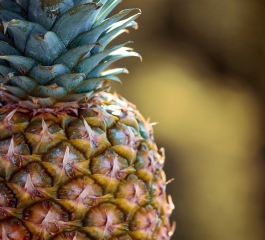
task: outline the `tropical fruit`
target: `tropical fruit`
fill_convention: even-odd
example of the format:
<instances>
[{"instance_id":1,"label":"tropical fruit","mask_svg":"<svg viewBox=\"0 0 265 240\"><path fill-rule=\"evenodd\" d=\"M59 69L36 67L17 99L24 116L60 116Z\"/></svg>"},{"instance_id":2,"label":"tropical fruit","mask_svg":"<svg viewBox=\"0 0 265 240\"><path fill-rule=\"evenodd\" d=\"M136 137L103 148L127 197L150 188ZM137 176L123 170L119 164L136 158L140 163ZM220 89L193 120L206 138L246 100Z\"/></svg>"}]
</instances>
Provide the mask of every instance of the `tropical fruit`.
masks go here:
<instances>
[{"instance_id":1,"label":"tropical fruit","mask_svg":"<svg viewBox=\"0 0 265 240\"><path fill-rule=\"evenodd\" d=\"M168 240L174 231L168 220L173 208L171 197L167 198L165 191L167 182L163 171L164 157L163 149L159 152L154 141L152 124L143 118L134 105L118 95L109 93L109 81L119 81L117 74L127 71L123 68L105 70L109 65L120 58L131 56L141 57L125 44L109 47L109 43L128 28L138 26L134 21L140 14L139 9L127 9L109 17L107 16L121 0L88 1L84 0L1 0L0 5L1 30L0 35L0 95L1 99L0 116L0 240L88 240L96 239L127 240L131 239L142 240Z\"/></svg>"}]
</instances>

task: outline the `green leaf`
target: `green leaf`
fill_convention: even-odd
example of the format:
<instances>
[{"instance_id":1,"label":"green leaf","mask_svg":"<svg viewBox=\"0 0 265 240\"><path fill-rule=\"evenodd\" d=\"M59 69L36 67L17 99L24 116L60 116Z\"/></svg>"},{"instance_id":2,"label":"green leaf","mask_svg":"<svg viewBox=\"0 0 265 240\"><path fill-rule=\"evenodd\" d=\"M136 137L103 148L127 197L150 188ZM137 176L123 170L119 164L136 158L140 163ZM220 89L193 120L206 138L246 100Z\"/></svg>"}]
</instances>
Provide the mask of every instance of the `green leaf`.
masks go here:
<instances>
[{"instance_id":1,"label":"green leaf","mask_svg":"<svg viewBox=\"0 0 265 240\"><path fill-rule=\"evenodd\" d=\"M92 50L92 54L94 54L100 51L106 47L108 43L118 35L120 34L120 30L121 31L125 28L130 26L133 21L137 18L138 18L141 13L138 13L124 20L118 22L112 25L111 29L110 27L105 33L104 32L101 36L98 40L98 41L101 45L101 47L96 47Z\"/></svg>"},{"instance_id":2,"label":"green leaf","mask_svg":"<svg viewBox=\"0 0 265 240\"><path fill-rule=\"evenodd\" d=\"M59 86L64 87L67 91L71 91L79 84L84 81L85 77L85 75L83 74L65 74L54 78L51 82L48 83L53 84L57 84Z\"/></svg>"},{"instance_id":3,"label":"green leaf","mask_svg":"<svg viewBox=\"0 0 265 240\"><path fill-rule=\"evenodd\" d=\"M96 2L102 4L103 5L109 0L96 0Z\"/></svg>"},{"instance_id":4,"label":"green leaf","mask_svg":"<svg viewBox=\"0 0 265 240\"><path fill-rule=\"evenodd\" d=\"M88 73L98 65L101 60L111 53L131 42L127 42L127 43L116 46L113 47L109 49L102 52L100 52L87 58L85 58L80 64L79 63L75 69L75 72L84 73L87 75Z\"/></svg>"},{"instance_id":5,"label":"green leaf","mask_svg":"<svg viewBox=\"0 0 265 240\"><path fill-rule=\"evenodd\" d=\"M78 36L73 40L69 46L72 48L75 47L96 42L101 34L109 27L114 23L116 22L127 15L129 13L135 9L126 9L128 10L124 10L117 14L107 19L99 25L89 31L83 33Z\"/></svg>"},{"instance_id":6,"label":"green leaf","mask_svg":"<svg viewBox=\"0 0 265 240\"><path fill-rule=\"evenodd\" d=\"M120 82L119 78L118 78L114 76L107 76L103 77L95 78L88 79L79 84L73 91L75 93L85 93L93 91L97 89L100 84L106 80L112 80Z\"/></svg>"},{"instance_id":7,"label":"green leaf","mask_svg":"<svg viewBox=\"0 0 265 240\"><path fill-rule=\"evenodd\" d=\"M95 45L96 44L88 44L90 45L86 45L79 47L71 49L58 57L55 61L54 63L61 63L65 64L68 68L72 69L74 67L84 59L84 57L87 57L90 51Z\"/></svg>"},{"instance_id":8,"label":"green leaf","mask_svg":"<svg viewBox=\"0 0 265 240\"><path fill-rule=\"evenodd\" d=\"M100 78L103 78L110 81L115 81L116 82L123 83L121 81L117 76L113 75L103 75L105 76L100 76Z\"/></svg>"},{"instance_id":9,"label":"green leaf","mask_svg":"<svg viewBox=\"0 0 265 240\"><path fill-rule=\"evenodd\" d=\"M93 26L93 28L99 25L108 15L121 1L122 0L108 0L103 6L100 11L100 13L99 13L97 18Z\"/></svg>"},{"instance_id":10,"label":"green leaf","mask_svg":"<svg viewBox=\"0 0 265 240\"><path fill-rule=\"evenodd\" d=\"M15 102L20 102L21 100L21 99L12 94L8 93L5 91L1 93L2 95L6 97Z\"/></svg>"},{"instance_id":11,"label":"green leaf","mask_svg":"<svg viewBox=\"0 0 265 240\"><path fill-rule=\"evenodd\" d=\"M10 11L2 9L0 11L0 18L2 21L3 22L8 22L12 20L12 19L25 20L22 16L17 13Z\"/></svg>"},{"instance_id":12,"label":"green leaf","mask_svg":"<svg viewBox=\"0 0 265 240\"><path fill-rule=\"evenodd\" d=\"M8 36L1 32L0 33L0 41L2 41L7 43L12 46L14 46L12 39L8 37Z\"/></svg>"},{"instance_id":13,"label":"green leaf","mask_svg":"<svg viewBox=\"0 0 265 240\"><path fill-rule=\"evenodd\" d=\"M26 53L26 55L35 59L41 63L45 65L51 65L56 58L64 52L66 51L66 49L64 45L60 39L55 33L48 31L43 35L35 34L31 35L26 45L25 55Z\"/></svg>"},{"instance_id":14,"label":"green leaf","mask_svg":"<svg viewBox=\"0 0 265 240\"><path fill-rule=\"evenodd\" d=\"M139 13L135 15L130 18L128 18L124 20L122 20L113 24L110 28L106 29L106 30L102 35L102 36L105 35L110 32L122 26L123 26L123 28L133 27L136 28L138 27L138 25L134 20L139 17L141 13ZM117 30L116 31L116 32L121 29L121 28ZM126 20L131 20L129 21Z\"/></svg>"},{"instance_id":15,"label":"green leaf","mask_svg":"<svg viewBox=\"0 0 265 240\"><path fill-rule=\"evenodd\" d=\"M39 84L43 85L45 84L55 77L61 75L69 73L71 73L71 72L67 67L62 64L55 64L57 65L49 66L36 66L30 71L29 76L33 78L38 81Z\"/></svg>"},{"instance_id":16,"label":"green leaf","mask_svg":"<svg viewBox=\"0 0 265 240\"><path fill-rule=\"evenodd\" d=\"M103 82L104 82L105 79L97 78L93 78L95 79L90 79L86 80L77 86L73 91L75 93L85 93L93 91Z\"/></svg>"},{"instance_id":17,"label":"green leaf","mask_svg":"<svg viewBox=\"0 0 265 240\"><path fill-rule=\"evenodd\" d=\"M16 96L17 96L21 99L27 99L28 95L24 90L19 87L7 85L4 85L4 89L5 88L11 93Z\"/></svg>"},{"instance_id":18,"label":"green leaf","mask_svg":"<svg viewBox=\"0 0 265 240\"><path fill-rule=\"evenodd\" d=\"M24 18L25 16L25 12L20 5L13 1L7 0L1 0L1 6L6 10L16 13L20 15Z\"/></svg>"},{"instance_id":19,"label":"green leaf","mask_svg":"<svg viewBox=\"0 0 265 240\"><path fill-rule=\"evenodd\" d=\"M12 85L18 86L24 90L28 93L32 91L38 84L36 81L31 78L24 76L15 76L11 78L10 81Z\"/></svg>"},{"instance_id":20,"label":"green leaf","mask_svg":"<svg viewBox=\"0 0 265 240\"><path fill-rule=\"evenodd\" d=\"M42 105L40 106L47 107L51 107L56 101L56 99L52 97L43 98L43 97L39 99L38 98L38 103Z\"/></svg>"},{"instance_id":21,"label":"green leaf","mask_svg":"<svg viewBox=\"0 0 265 240\"><path fill-rule=\"evenodd\" d=\"M55 24L52 29L53 33L54 32L61 38L65 45L66 45L81 33L89 30L94 22L94 19L97 13L97 8L98 10L101 6L94 3L86 3L88 4L83 4L77 5L72 8L63 14Z\"/></svg>"},{"instance_id":22,"label":"green leaf","mask_svg":"<svg viewBox=\"0 0 265 240\"><path fill-rule=\"evenodd\" d=\"M91 96L93 92L87 92L89 93L77 94L69 94L65 95L61 100L60 98L60 101L67 102L87 102L90 97Z\"/></svg>"},{"instance_id":23,"label":"green leaf","mask_svg":"<svg viewBox=\"0 0 265 240\"><path fill-rule=\"evenodd\" d=\"M116 68L114 69L113 69L102 72L100 76L103 77L111 76L124 73L127 74L129 73L127 69L125 68Z\"/></svg>"},{"instance_id":24,"label":"green leaf","mask_svg":"<svg viewBox=\"0 0 265 240\"><path fill-rule=\"evenodd\" d=\"M40 98L47 97L51 97L57 99L59 99L67 94L67 91L62 87L57 86L59 85L54 84L53 85L45 86L39 86L34 90L32 94L37 97L42 97Z\"/></svg>"},{"instance_id":25,"label":"green leaf","mask_svg":"<svg viewBox=\"0 0 265 240\"><path fill-rule=\"evenodd\" d=\"M6 66L0 65L0 74L7 77L9 73L10 74L15 73L17 74L15 70L11 68Z\"/></svg>"},{"instance_id":26,"label":"green leaf","mask_svg":"<svg viewBox=\"0 0 265 240\"><path fill-rule=\"evenodd\" d=\"M28 13L28 20L39 23L40 24L48 30L50 30L54 24L57 19L64 13L72 7L74 6L73 1L74 0L57 0L53 1L49 0L32 0L29 2Z\"/></svg>"},{"instance_id":27,"label":"green leaf","mask_svg":"<svg viewBox=\"0 0 265 240\"><path fill-rule=\"evenodd\" d=\"M8 62L4 60L0 59L0 65L9 66Z\"/></svg>"},{"instance_id":28,"label":"green leaf","mask_svg":"<svg viewBox=\"0 0 265 240\"><path fill-rule=\"evenodd\" d=\"M92 55L104 50L109 43L113 40L114 40L120 35L124 33L125 33L129 32L125 29L123 29L121 30L114 35L110 37L110 38L105 41L103 45L102 44L99 46L95 46L91 51L91 53Z\"/></svg>"},{"instance_id":29,"label":"green leaf","mask_svg":"<svg viewBox=\"0 0 265 240\"><path fill-rule=\"evenodd\" d=\"M0 41L0 55L21 55L21 54L18 50L11 46L7 43L2 41Z\"/></svg>"},{"instance_id":30,"label":"green leaf","mask_svg":"<svg viewBox=\"0 0 265 240\"><path fill-rule=\"evenodd\" d=\"M42 26L36 23L20 20L13 20L9 22L7 29L8 29L8 33L14 38L14 42L17 48L22 52L24 52L26 44L30 35L33 34L43 34L47 31Z\"/></svg>"},{"instance_id":31,"label":"green leaf","mask_svg":"<svg viewBox=\"0 0 265 240\"><path fill-rule=\"evenodd\" d=\"M37 62L33 59L27 57L14 55L11 55L7 56L0 56L0 59L2 59L6 60L10 62L12 68L16 69L17 71L22 73L23 74L27 73L31 68L37 65Z\"/></svg>"},{"instance_id":32,"label":"green leaf","mask_svg":"<svg viewBox=\"0 0 265 240\"><path fill-rule=\"evenodd\" d=\"M14 1L18 3L16 4L18 4L25 10L23 11L27 11L28 7L28 4L29 0L16 0Z\"/></svg>"},{"instance_id":33,"label":"green leaf","mask_svg":"<svg viewBox=\"0 0 265 240\"><path fill-rule=\"evenodd\" d=\"M140 58L141 62L142 60L142 59L141 55L135 52L131 51L132 50L131 48L123 47L119 49L118 49L110 54L101 61L102 62L107 62L115 60L115 61L125 57L136 57Z\"/></svg>"},{"instance_id":34,"label":"green leaf","mask_svg":"<svg viewBox=\"0 0 265 240\"><path fill-rule=\"evenodd\" d=\"M116 61L125 57L129 57L133 56L141 58L141 57L138 53L132 52L116 52L116 53L109 56L105 59L103 60L101 64L100 64L96 67L88 74L87 78L97 78L101 73L106 68L111 64Z\"/></svg>"},{"instance_id":35,"label":"green leaf","mask_svg":"<svg viewBox=\"0 0 265 240\"><path fill-rule=\"evenodd\" d=\"M74 1L74 5L83 4L90 2L92 1L90 0L72 0ZM94 2L93 0L92 2Z\"/></svg>"}]
</instances>

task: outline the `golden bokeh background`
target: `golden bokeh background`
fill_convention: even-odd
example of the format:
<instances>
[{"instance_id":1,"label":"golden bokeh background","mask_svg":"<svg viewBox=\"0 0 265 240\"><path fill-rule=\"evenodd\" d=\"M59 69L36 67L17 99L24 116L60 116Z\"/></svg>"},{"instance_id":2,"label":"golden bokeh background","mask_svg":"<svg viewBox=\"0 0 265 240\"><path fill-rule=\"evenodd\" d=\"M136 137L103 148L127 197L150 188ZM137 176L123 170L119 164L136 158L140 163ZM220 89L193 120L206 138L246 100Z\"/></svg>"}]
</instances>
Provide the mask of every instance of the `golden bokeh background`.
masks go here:
<instances>
[{"instance_id":1,"label":"golden bokeh background","mask_svg":"<svg viewBox=\"0 0 265 240\"><path fill-rule=\"evenodd\" d=\"M124 0L118 8L122 9L134 7L141 8L143 15L137 20L139 27L138 31L130 30L130 35L124 34L118 41L134 40L133 48L143 56L143 63L136 59L126 59L124 63L131 73L121 77L123 84L112 84L113 89L135 104L145 117L150 117L153 122L159 122L154 128L156 140L159 146L166 148L167 159L165 169L168 179L174 178L176 180L168 185L167 190L173 197L175 208L172 219L177 221L177 230L171 240L265 240L264 212L265 194L264 182L265 178L264 130L265 82L265 2L261 0ZM120 66L121 61L115 65Z\"/></svg>"}]
</instances>

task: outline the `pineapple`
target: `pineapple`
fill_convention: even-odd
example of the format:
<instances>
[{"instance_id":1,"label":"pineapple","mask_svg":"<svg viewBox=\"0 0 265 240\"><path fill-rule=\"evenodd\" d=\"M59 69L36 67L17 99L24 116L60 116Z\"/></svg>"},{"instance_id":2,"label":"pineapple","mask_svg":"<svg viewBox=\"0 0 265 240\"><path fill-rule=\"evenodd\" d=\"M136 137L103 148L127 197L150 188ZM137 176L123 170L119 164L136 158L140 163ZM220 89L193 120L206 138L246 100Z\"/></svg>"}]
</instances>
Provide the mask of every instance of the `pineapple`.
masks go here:
<instances>
[{"instance_id":1,"label":"pineapple","mask_svg":"<svg viewBox=\"0 0 265 240\"><path fill-rule=\"evenodd\" d=\"M1 99L0 114L0 240L90 240L94 239L125 240L168 240L174 232L174 224L170 226L169 220L173 207L172 199L165 192L167 182L163 168L165 158L163 149L159 152L153 138L152 124L141 115L135 106L120 96L109 92L109 81L120 81L116 75L128 71L123 68L106 70L111 63L124 57L141 56L126 46L129 42L117 46L107 47L110 42L129 27L136 27L135 19L140 15L140 9L128 9L107 17L121 0L1 0L0 17L1 21L0 42L0 95Z\"/></svg>"}]
</instances>

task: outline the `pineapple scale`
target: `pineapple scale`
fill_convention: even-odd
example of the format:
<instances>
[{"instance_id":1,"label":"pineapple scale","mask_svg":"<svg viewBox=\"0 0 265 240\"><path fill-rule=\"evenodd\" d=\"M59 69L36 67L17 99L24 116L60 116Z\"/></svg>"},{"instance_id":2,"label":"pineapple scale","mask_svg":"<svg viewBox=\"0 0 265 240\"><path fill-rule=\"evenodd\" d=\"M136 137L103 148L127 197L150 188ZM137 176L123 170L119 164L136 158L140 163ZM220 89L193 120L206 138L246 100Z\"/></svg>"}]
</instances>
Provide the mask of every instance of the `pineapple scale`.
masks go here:
<instances>
[{"instance_id":1,"label":"pineapple scale","mask_svg":"<svg viewBox=\"0 0 265 240\"><path fill-rule=\"evenodd\" d=\"M159 152L154 141L152 127L150 123L146 121L134 106L123 98L106 92L101 92L89 100L87 107L80 109L76 112L63 112L57 113L45 112L30 114L22 108L17 108L10 113L7 108L3 108L0 123L0 239L25 240L84 240L108 239L113 240L169 240L173 230L168 221L174 206L170 198L168 199L165 191L167 182L163 170L164 158L163 151Z\"/></svg>"}]
</instances>

